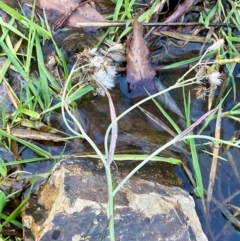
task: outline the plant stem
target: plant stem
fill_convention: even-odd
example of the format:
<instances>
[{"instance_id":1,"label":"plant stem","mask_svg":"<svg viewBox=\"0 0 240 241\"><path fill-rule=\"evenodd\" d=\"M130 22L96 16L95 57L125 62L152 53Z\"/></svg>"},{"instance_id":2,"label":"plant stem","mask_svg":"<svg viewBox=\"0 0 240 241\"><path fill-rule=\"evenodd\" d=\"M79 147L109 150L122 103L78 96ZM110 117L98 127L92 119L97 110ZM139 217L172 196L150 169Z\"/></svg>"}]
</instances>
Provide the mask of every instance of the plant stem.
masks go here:
<instances>
[{"instance_id":1,"label":"plant stem","mask_svg":"<svg viewBox=\"0 0 240 241\"><path fill-rule=\"evenodd\" d=\"M113 196L117 195L116 194L131 177L143 166L155 156L165 149L174 144L185 139L187 139L190 137L186 135L190 132L198 125L204 120L206 119L206 117L213 113L217 109L213 109L205 114L200 118L193 124L183 131L170 141L161 147L159 148L154 152L147 158L143 161L128 174L115 189L113 193Z\"/></svg>"},{"instance_id":2,"label":"plant stem","mask_svg":"<svg viewBox=\"0 0 240 241\"><path fill-rule=\"evenodd\" d=\"M111 170L110 165L111 167L111 163L110 158L112 161L113 153L114 155L115 146L110 148L111 152L114 152L108 155L107 160L93 141L87 134L82 127L80 123L75 117L72 113L69 108L70 100L69 102L70 97L67 92L67 87L73 73L74 67L76 66L74 66L66 82L63 90L61 108L62 110L62 114L64 122L70 131L75 134L75 135L85 139L93 148L103 163L105 168L106 178L107 176L108 196L107 216L109 220L109 227L110 239L111 241L115 241L114 224L114 204L113 187ZM73 129L71 127L66 119L64 109L65 109L74 122L78 128L80 132L81 133L79 133ZM115 118L115 110L114 112L113 119ZM110 108L111 106L112 102L111 104L110 102ZM114 132L113 135L115 135Z\"/></svg>"},{"instance_id":3,"label":"plant stem","mask_svg":"<svg viewBox=\"0 0 240 241\"><path fill-rule=\"evenodd\" d=\"M109 219L109 227L110 239L111 241L115 241L114 221L114 203L113 188L112 177L110 165L107 165L105 168L106 175L107 177L108 195L108 200L107 215Z\"/></svg>"}]
</instances>

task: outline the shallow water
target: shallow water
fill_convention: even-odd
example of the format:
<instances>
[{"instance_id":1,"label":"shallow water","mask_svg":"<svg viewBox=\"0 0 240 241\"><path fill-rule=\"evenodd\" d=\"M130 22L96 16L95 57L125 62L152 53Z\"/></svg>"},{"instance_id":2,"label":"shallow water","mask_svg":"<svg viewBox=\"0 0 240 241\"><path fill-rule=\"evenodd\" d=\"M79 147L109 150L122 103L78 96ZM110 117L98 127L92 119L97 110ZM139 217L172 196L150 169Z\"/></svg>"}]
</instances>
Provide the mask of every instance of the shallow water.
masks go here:
<instances>
[{"instance_id":1,"label":"shallow water","mask_svg":"<svg viewBox=\"0 0 240 241\"><path fill-rule=\"evenodd\" d=\"M148 120L140 110L135 110L125 117L119 123L119 136L116 153L150 153L158 147L171 139L170 135L165 133L160 127L156 128ZM213 193L213 197L221 206L224 210L230 210L223 202L232 195L238 194L227 202L240 207L240 198L239 188L240 180L238 176L239 164L238 160L239 154L239 150L235 148L231 148L228 152L224 154L221 146L220 155L229 161L218 160L217 176ZM110 122L108 106L106 98L98 97L92 97L89 102L79 105L78 114L85 125L85 130L87 131L99 148L103 150L103 142L106 129ZM217 208L215 203L211 201L210 210L207 214L203 208L202 201L194 197L196 204L196 209L200 219L204 231L210 240L222 241L223 240L232 241L236 240L239 235L238 231L224 216L221 210ZM173 174L171 167L160 164L155 165L151 164L137 174L147 179L172 185L180 185L179 181ZM211 166L211 156L202 152L201 150L212 152L212 147L209 145L203 145L203 140L196 140L196 144L199 152L199 162L201 167L204 187L207 189L210 170ZM118 115L128 108L134 103L134 99L129 99L117 89L111 92ZM207 102L199 99L195 99L195 93L190 87L185 90L191 92L192 99L191 104L191 115L194 120L200 117L206 112ZM222 121L222 132L221 137L224 139L230 139L239 126L235 121L224 118ZM178 177L183 181L183 187L192 194L194 188L186 175L180 167L176 166L175 171ZM179 69L177 74L170 71L162 71L161 77L164 84L170 84L169 79L174 82L181 72ZM84 140L81 144L81 153L78 148L74 148L69 147L68 151L76 154L93 152L91 148ZM232 92L226 100L223 106L225 112L240 100L238 93L237 100L234 102ZM145 107L160 118L166 123L167 122L150 101ZM129 162L126 164L119 163L119 168L125 173L129 172L136 164ZM201 134L214 135L215 127L215 121L212 121L205 131ZM176 102L182 103L182 90L176 90L171 93L174 98L177 97ZM176 155L180 158L179 150L172 148L163 153L166 156ZM175 113L170 114L176 121L181 120ZM187 165L191 169L191 160L187 159ZM196 134L200 127L193 130ZM178 107L183 111L183 105ZM183 131L184 126L180 125ZM53 146L48 148L53 150ZM183 68L182 73L186 70ZM29 168L27 164L25 168ZM34 167L38 168L38 164ZM229 160L232 156L232 161Z\"/></svg>"},{"instance_id":2,"label":"shallow water","mask_svg":"<svg viewBox=\"0 0 240 241\"><path fill-rule=\"evenodd\" d=\"M150 153L173 137L163 131L161 127L153 125L151 121L137 108L119 122L119 136L116 153ZM103 150L103 142L106 129L110 122L108 102L106 98L98 97L93 97L90 93L87 99L79 103L79 107L76 114L83 124L86 131L97 144L99 148ZM239 233L229 221L228 222L220 210L216 208L216 206L212 201L209 213L204 212L201 200L195 198L196 208L204 231L210 240L223 241L221 240L232 241L237 240ZM235 162L236 167L235 169L229 161L219 161L213 197L220 203L239 190L239 180L234 171L239 170L239 165L236 161L238 160L239 152L236 148L231 148L228 155L220 153L223 157L228 158L232 155L233 162ZM172 167L161 164L150 164L137 174L147 179L172 185L182 185L174 174ZM207 154L202 153L200 149L211 151L211 146L203 146L201 141L196 141L199 152L199 160L202 172L204 187L207 188L209 176L209 171L211 167L211 157ZM185 89L187 95L189 90L191 94L191 116L194 121L207 112L207 102L200 99L196 99L192 86ZM129 98L119 90L119 85L111 93L115 106L118 115L132 105L136 100ZM159 71L158 75L163 84L167 87L173 84L186 71L186 67L175 70ZM91 153L92 149L85 141L77 140L78 141L67 143L67 154L76 154ZM222 138L229 139L240 126L234 121L224 118L222 124ZM53 161L36 164L37 163L25 165L24 170L34 173L37 171L43 173L51 169ZM183 181L183 187L192 194L194 189L188 178L180 167L175 167L175 171L178 177ZM170 92L177 105L181 112L184 113L182 92L181 88ZM57 145L45 142L40 146L48 150L53 154L59 155L64 147L64 143ZM167 124L166 120L155 107L151 101L142 106ZM67 130L62 121L61 114L52 117L52 125L65 131ZM228 96L223 106L224 110L227 110L240 100L239 92L237 94L237 99L234 103L232 94ZM177 149L173 147L162 153L166 156L171 156L180 157L181 150ZM136 164L131 162L127 164L119 164L119 168L124 172L129 172ZM184 119L173 113L169 112L172 117L178 122L182 130L185 128ZM203 134L214 135L215 122L213 120ZM240 206L240 194L239 194L229 201L236 206ZM28 158L33 157L26 151L27 155L23 153L23 157ZM191 161L187 156L187 164L191 169ZM125 77L121 76L121 81L125 82ZM223 207L228 209L224 203ZM236 75L240 72L236 70ZM126 89L120 88L124 92ZM200 128L198 127L195 132Z\"/></svg>"},{"instance_id":3,"label":"shallow water","mask_svg":"<svg viewBox=\"0 0 240 241\"><path fill-rule=\"evenodd\" d=\"M233 226L231 222L227 220L222 211L228 210L230 213L232 209L227 206L227 202L240 207L240 197L239 186L240 182L239 173L240 169L239 156L239 149L235 148L231 148L225 153L223 154L224 146L221 146L219 152L220 156L226 159L226 161L218 159L217 171L215 184L213 192L213 196L214 200L210 203L210 208L209 212L205 213L203 208L202 201L194 197L196 204L196 209L200 219L204 231L210 240L223 241L221 240L232 241L239 240L240 236L239 229ZM204 187L207 190L209 177L212 160L211 156L202 152L201 149L206 151L206 150L211 152L213 148L211 145L202 145L203 141L199 140L196 144L199 150L199 161L201 169ZM228 140L233 136L235 131L239 130L239 123L233 120L227 118L223 118L221 128L221 139ZM192 117L197 118L206 112L207 101L199 100L193 100L191 102L191 113ZM240 96L237 90L237 97L235 102L234 100L233 92L230 93L223 105L223 111L227 111L240 101ZM193 187L183 172L176 167L176 171L179 177L183 180L185 188L191 193L193 192ZM212 121L205 131L201 134L206 135L214 136L215 128L215 121ZM239 82L239 78L235 78L236 88L238 90L240 86ZM239 74L240 66L238 65L235 71L234 75ZM200 127L195 129L194 133L197 133ZM215 206L220 204L220 206Z\"/></svg>"}]
</instances>

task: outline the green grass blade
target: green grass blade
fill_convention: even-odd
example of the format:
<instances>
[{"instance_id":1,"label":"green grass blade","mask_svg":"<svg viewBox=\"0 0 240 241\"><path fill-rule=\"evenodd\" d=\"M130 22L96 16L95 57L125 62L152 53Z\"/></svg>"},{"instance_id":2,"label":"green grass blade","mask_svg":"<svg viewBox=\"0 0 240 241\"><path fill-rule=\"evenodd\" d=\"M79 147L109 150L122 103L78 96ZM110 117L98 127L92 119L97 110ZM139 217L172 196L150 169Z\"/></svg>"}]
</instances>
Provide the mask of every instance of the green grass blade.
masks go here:
<instances>
[{"instance_id":1,"label":"green grass blade","mask_svg":"<svg viewBox=\"0 0 240 241\"><path fill-rule=\"evenodd\" d=\"M125 0L125 9L126 15L128 19L132 19L131 13L130 9L131 10L129 2L129 0Z\"/></svg>"},{"instance_id":2,"label":"green grass blade","mask_svg":"<svg viewBox=\"0 0 240 241\"><path fill-rule=\"evenodd\" d=\"M50 160L54 157L43 157L41 158L35 158L20 160L9 162L5 163L1 163L0 161L0 167L4 166L8 166L21 164L25 164L30 163L43 161Z\"/></svg>"},{"instance_id":3,"label":"green grass blade","mask_svg":"<svg viewBox=\"0 0 240 241\"><path fill-rule=\"evenodd\" d=\"M71 102L73 102L78 99L79 99L89 92L93 90L93 87L88 85L89 86L83 86L79 88L74 92L70 95L68 97Z\"/></svg>"},{"instance_id":4,"label":"green grass blade","mask_svg":"<svg viewBox=\"0 0 240 241\"><path fill-rule=\"evenodd\" d=\"M69 96L69 100L70 102L74 102L76 100L80 98L89 92L93 90L93 87L89 85L87 86L86 86L82 88L80 88L75 92L71 95ZM60 102L55 105L51 107L46 109L42 112L41 111L41 115L43 115L47 113L57 109L61 107L61 102Z\"/></svg>"},{"instance_id":5,"label":"green grass blade","mask_svg":"<svg viewBox=\"0 0 240 241\"><path fill-rule=\"evenodd\" d=\"M195 195L200 198L203 198L204 194L203 184L202 181L202 177L200 168L199 164L197 151L196 149L195 140L193 139L191 139L189 140L191 152L192 158L192 163L195 176L196 184L197 185L195 189L194 190ZM191 134L190 132L189 134Z\"/></svg>"},{"instance_id":6,"label":"green grass blade","mask_svg":"<svg viewBox=\"0 0 240 241\"><path fill-rule=\"evenodd\" d=\"M6 177L7 175L7 169L4 161L0 156L0 165L1 163L0 170L0 174L2 177Z\"/></svg>"},{"instance_id":7,"label":"green grass blade","mask_svg":"<svg viewBox=\"0 0 240 241\"><path fill-rule=\"evenodd\" d=\"M5 137L8 138L9 138L16 141L17 142L18 142L31 149L35 152L41 156L45 157L49 157L52 158L51 154L37 146L29 142L24 140L11 135L3 130L1 128L0 131L0 135Z\"/></svg>"},{"instance_id":8,"label":"green grass blade","mask_svg":"<svg viewBox=\"0 0 240 241\"><path fill-rule=\"evenodd\" d=\"M62 52L57 45L51 33L51 38L51 39L55 47L56 52L59 58L64 71L65 78L67 79L69 75L69 73L66 61ZM47 18L45 11L44 9L44 21L47 29L50 34L51 32L51 28L50 28Z\"/></svg>"},{"instance_id":9,"label":"green grass blade","mask_svg":"<svg viewBox=\"0 0 240 241\"><path fill-rule=\"evenodd\" d=\"M113 157L114 160L117 161L142 161L146 159L149 155L139 154L115 154ZM168 158L160 156L156 156L152 158L151 157L151 161L162 162L166 162L175 165L179 165L183 162L180 160L172 157ZM99 158L99 156L97 155L83 155L79 157Z\"/></svg>"},{"instance_id":10,"label":"green grass blade","mask_svg":"<svg viewBox=\"0 0 240 241\"><path fill-rule=\"evenodd\" d=\"M157 106L160 111L168 121L173 127L178 134L180 134L182 132L178 125L171 117L164 109L155 98L152 98L152 100L156 106ZM149 94L151 93L147 92L149 96L151 95Z\"/></svg>"},{"instance_id":11,"label":"green grass blade","mask_svg":"<svg viewBox=\"0 0 240 241\"><path fill-rule=\"evenodd\" d=\"M9 58L7 58L7 59L0 70L0 83L2 82L5 75L8 69L11 64L11 62ZM11 56L14 58L15 56L16 61L18 61L17 59L17 55L16 57L15 53L19 48L22 42L22 39L20 39L15 46L14 49L13 48L11 52L10 48L8 52L13 53L14 56ZM6 39L8 39L8 36L6 36Z\"/></svg>"},{"instance_id":12,"label":"green grass blade","mask_svg":"<svg viewBox=\"0 0 240 241\"><path fill-rule=\"evenodd\" d=\"M114 12L113 16L113 20L118 20L119 13L121 8L123 4L123 0L118 0L116 3L115 11Z\"/></svg>"},{"instance_id":13,"label":"green grass blade","mask_svg":"<svg viewBox=\"0 0 240 241\"><path fill-rule=\"evenodd\" d=\"M163 67L162 69L169 69L181 67L185 65L187 65L191 63L199 61L202 57L203 56L200 56L196 57L189 59L177 62L178 63L174 63ZM213 51L205 55L204 59L207 58L211 57L216 55L217 51L216 49L215 51Z\"/></svg>"},{"instance_id":14,"label":"green grass blade","mask_svg":"<svg viewBox=\"0 0 240 241\"><path fill-rule=\"evenodd\" d=\"M0 221L2 217L2 212L6 204L7 197L6 197L5 193L0 190ZM0 227L0 232L2 229L1 228L1 224Z\"/></svg>"},{"instance_id":15,"label":"green grass blade","mask_svg":"<svg viewBox=\"0 0 240 241\"><path fill-rule=\"evenodd\" d=\"M2 122L2 128L5 128L7 123L7 114L6 110L5 101L2 101L1 106L1 114L2 114L1 118Z\"/></svg>"},{"instance_id":16,"label":"green grass blade","mask_svg":"<svg viewBox=\"0 0 240 241\"><path fill-rule=\"evenodd\" d=\"M22 113L30 117L31 118L35 119L39 119L40 118L40 114L35 111L31 110L29 110L24 108L20 111L22 111Z\"/></svg>"},{"instance_id":17,"label":"green grass blade","mask_svg":"<svg viewBox=\"0 0 240 241\"><path fill-rule=\"evenodd\" d=\"M206 28L210 27L209 26L210 21L214 15L215 15L217 10L219 6L218 0L217 2L213 8L211 10L207 16L204 22L205 29Z\"/></svg>"},{"instance_id":18,"label":"green grass blade","mask_svg":"<svg viewBox=\"0 0 240 241\"><path fill-rule=\"evenodd\" d=\"M22 223L18 222L20 221L15 220L11 220L10 223L11 223L17 227L17 228L22 229L23 226ZM8 216L4 214L2 214L2 219L7 220Z\"/></svg>"},{"instance_id":19,"label":"green grass blade","mask_svg":"<svg viewBox=\"0 0 240 241\"><path fill-rule=\"evenodd\" d=\"M17 35L22 38L26 40L28 40L26 36L17 29L16 28L12 26L15 21L15 20L14 16L9 22L9 23L4 22L1 17L0 19L0 23L1 27L3 27L7 29L9 32L9 30Z\"/></svg>"},{"instance_id":20,"label":"green grass blade","mask_svg":"<svg viewBox=\"0 0 240 241\"><path fill-rule=\"evenodd\" d=\"M34 23L30 20L23 16L12 8L6 4L0 1L0 9L1 9L5 12L6 12L12 16L13 16L18 20L20 20L22 24L23 24L27 27L32 26L38 33L39 34L46 38L50 38L51 35L50 34L48 31L38 25Z\"/></svg>"},{"instance_id":21,"label":"green grass blade","mask_svg":"<svg viewBox=\"0 0 240 241\"><path fill-rule=\"evenodd\" d=\"M35 102L39 104L40 108L43 110L45 109L44 104L39 94L40 85L39 80L35 80L33 77L33 79L28 81L27 84L26 89L28 97L28 99L32 97L30 96L34 96L35 100ZM34 104L32 107L30 104L29 109L33 109L34 111Z\"/></svg>"},{"instance_id":22,"label":"green grass blade","mask_svg":"<svg viewBox=\"0 0 240 241\"><path fill-rule=\"evenodd\" d=\"M40 62L38 63L42 70L44 74L49 81L52 86L53 87L58 90L59 90L60 92L61 88L59 84L55 79L49 72L46 68L45 65L44 65Z\"/></svg>"},{"instance_id":23,"label":"green grass blade","mask_svg":"<svg viewBox=\"0 0 240 241\"><path fill-rule=\"evenodd\" d=\"M26 59L25 66L25 70L28 75L29 75L30 71L32 58L33 54L34 41L35 39L36 32L31 26L29 30L27 49Z\"/></svg>"},{"instance_id":24,"label":"green grass blade","mask_svg":"<svg viewBox=\"0 0 240 241\"><path fill-rule=\"evenodd\" d=\"M3 41L4 40L0 39L0 45L5 53L6 53L8 58L12 63L16 69L22 76L26 81L28 79L28 75L26 73L17 59L15 58L16 54L17 53L14 53L10 52L7 46Z\"/></svg>"},{"instance_id":25,"label":"green grass blade","mask_svg":"<svg viewBox=\"0 0 240 241\"><path fill-rule=\"evenodd\" d=\"M50 89L48 85L48 81L46 76L44 72L40 66L44 66L44 61L42 51L38 34L36 32L35 38L35 42L37 55L38 63L38 68L40 77L39 81L40 83L40 87L43 97L44 106L46 107L49 105L50 101Z\"/></svg>"},{"instance_id":26,"label":"green grass blade","mask_svg":"<svg viewBox=\"0 0 240 241\"><path fill-rule=\"evenodd\" d=\"M0 227L0 229L1 229L7 225L9 223L15 220L16 218L20 213L22 209L28 201L29 200L32 188L35 181L36 180L34 180L31 187L29 192L28 194L18 207L10 214L2 224Z\"/></svg>"},{"instance_id":27,"label":"green grass blade","mask_svg":"<svg viewBox=\"0 0 240 241\"><path fill-rule=\"evenodd\" d=\"M183 95L184 107L185 113L186 127L189 127L191 124L191 106L190 91L189 94L188 102L186 101L185 90L183 86L182 91L183 89ZM187 141L186 139L186 144L189 145L188 139Z\"/></svg>"},{"instance_id":28,"label":"green grass blade","mask_svg":"<svg viewBox=\"0 0 240 241\"><path fill-rule=\"evenodd\" d=\"M139 16L138 21L141 22L146 21L148 22L153 14L155 13L157 4L161 1L160 0L156 0L152 5L150 9L149 9L145 12ZM128 25L126 27L126 28L121 34L119 38L120 39L126 35L131 31L132 27L127 27ZM125 17L127 13L125 11L124 17ZM131 2L130 5L131 6L132 6ZM134 0L133 2L135 2Z\"/></svg>"}]
</instances>

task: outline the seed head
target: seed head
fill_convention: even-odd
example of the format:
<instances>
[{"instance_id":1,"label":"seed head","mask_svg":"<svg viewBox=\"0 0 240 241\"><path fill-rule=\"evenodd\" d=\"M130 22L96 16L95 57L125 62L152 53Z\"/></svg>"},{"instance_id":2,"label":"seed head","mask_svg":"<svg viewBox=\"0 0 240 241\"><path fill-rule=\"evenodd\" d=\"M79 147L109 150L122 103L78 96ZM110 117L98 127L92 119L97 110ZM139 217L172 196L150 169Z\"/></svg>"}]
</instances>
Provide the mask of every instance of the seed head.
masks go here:
<instances>
[{"instance_id":1,"label":"seed head","mask_svg":"<svg viewBox=\"0 0 240 241\"><path fill-rule=\"evenodd\" d=\"M201 99L205 100L206 95L209 90L204 86L203 85L199 85L195 88L193 89L196 90L196 97L197 99Z\"/></svg>"},{"instance_id":2,"label":"seed head","mask_svg":"<svg viewBox=\"0 0 240 241\"><path fill-rule=\"evenodd\" d=\"M221 47L224 43L224 39L220 39L217 41L207 49L207 52L210 52Z\"/></svg>"},{"instance_id":3,"label":"seed head","mask_svg":"<svg viewBox=\"0 0 240 241\"><path fill-rule=\"evenodd\" d=\"M221 85L222 81L222 73L221 75L218 71L214 71L208 76L207 77L207 78L210 84L216 86L217 86Z\"/></svg>"}]
</instances>

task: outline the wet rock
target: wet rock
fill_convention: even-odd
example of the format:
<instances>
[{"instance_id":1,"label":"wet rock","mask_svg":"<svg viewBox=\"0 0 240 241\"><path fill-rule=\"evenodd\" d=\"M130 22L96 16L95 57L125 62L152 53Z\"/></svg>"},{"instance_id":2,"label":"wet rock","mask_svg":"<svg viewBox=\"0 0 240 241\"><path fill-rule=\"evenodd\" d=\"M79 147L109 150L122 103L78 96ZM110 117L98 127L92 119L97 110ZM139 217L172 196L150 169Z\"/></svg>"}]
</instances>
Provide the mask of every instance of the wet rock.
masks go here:
<instances>
[{"instance_id":1,"label":"wet rock","mask_svg":"<svg viewBox=\"0 0 240 241\"><path fill-rule=\"evenodd\" d=\"M71 241L84 240L94 241L103 240L109 240L107 229L108 223L106 212L107 194L105 173L102 166L97 165L97 162L89 159L82 160L75 158L71 158L62 161L56 169L37 197L32 197L24 211L23 215L24 235L26 241L34 240L45 241L56 240L60 241L73 240ZM194 208L194 203L192 197L185 191L177 187L169 187L133 177L116 196L115 205L115 232L116 240L132 241L137 240L137 241L146 240L151 241L162 240L203 241L207 239L203 232ZM114 178L118 183L122 178L120 174L114 172Z\"/></svg>"}]
</instances>

